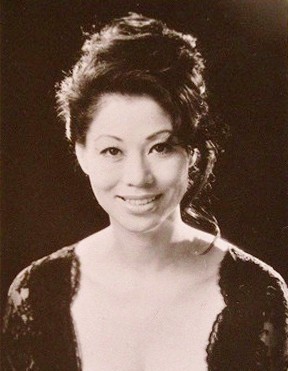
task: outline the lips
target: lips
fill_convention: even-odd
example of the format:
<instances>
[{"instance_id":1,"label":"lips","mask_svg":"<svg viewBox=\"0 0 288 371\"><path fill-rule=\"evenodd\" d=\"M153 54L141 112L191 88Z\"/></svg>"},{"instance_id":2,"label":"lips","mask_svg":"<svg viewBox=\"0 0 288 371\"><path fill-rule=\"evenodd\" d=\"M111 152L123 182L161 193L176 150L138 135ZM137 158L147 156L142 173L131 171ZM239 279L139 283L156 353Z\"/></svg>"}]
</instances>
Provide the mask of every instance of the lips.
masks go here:
<instances>
[{"instance_id":1,"label":"lips","mask_svg":"<svg viewBox=\"0 0 288 371\"><path fill-rule=\"evenodd\" d=\"M157 197L155 195L155 197L147 199L124 199L125 202L127 202L132 205L139 206L149 204L149 203L155 201Z\"/></svg>"},{"instance_id":2,"label":"lips","mask_svg":"<svg viewBox=\"0 0 288 371\"><path fill-rule=\"evenodd\" d=\"M149 204L158 199L162 195L155 195L151 196L145 195L147 196L119 196L120 198L128 204L134 206L144 206Z\"/></svg>"}]
</instances>

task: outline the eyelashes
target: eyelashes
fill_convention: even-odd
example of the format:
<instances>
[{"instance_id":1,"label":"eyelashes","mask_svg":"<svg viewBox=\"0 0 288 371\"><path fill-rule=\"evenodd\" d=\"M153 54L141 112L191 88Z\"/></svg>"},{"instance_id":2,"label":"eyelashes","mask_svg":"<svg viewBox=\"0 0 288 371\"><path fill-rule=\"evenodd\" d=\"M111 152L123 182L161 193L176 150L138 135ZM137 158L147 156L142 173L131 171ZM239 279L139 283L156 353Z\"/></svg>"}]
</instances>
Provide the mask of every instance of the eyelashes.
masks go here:
<instances>
[{"instance_id":1,"label":"eyelashes","mask_svg":"<svg viewBox=\"0 0 288 371\"><path fill-rule=\"evenodd\" d=\"M161 155L163 155L168 154L173 152L176 144L172 144L169 140L165 142L161 142L157 143L150 148L147 154L151 154L155 153ZM123 155L123 151L119 148L115 147L108 147L100 151L100 154L106 157L117 158Z\"/></svg>"},{"instance_id":2,"label":"eyelashes","mask_svg":"<svg viewBox=\"0 0 288 371\"><path fill-rule=\"evenodd\" d=\"M121 153L121 150L115 147L110 147L106 148L100 151L100 154L103 155L113 157L115 157Z\"/></svg>"},{"instance_id":3,"label":"eyelashes","mask_svg":"<svg viewBox=\"0 0 288 371\"><path fill-rule=\"evenodd\" d=\"M173 144L167 141L168 142L161 142L156 144L151 148L150 152L155 152L159 154L167 154L173 152L174 148Z\"/></svg>"}]
</instances>

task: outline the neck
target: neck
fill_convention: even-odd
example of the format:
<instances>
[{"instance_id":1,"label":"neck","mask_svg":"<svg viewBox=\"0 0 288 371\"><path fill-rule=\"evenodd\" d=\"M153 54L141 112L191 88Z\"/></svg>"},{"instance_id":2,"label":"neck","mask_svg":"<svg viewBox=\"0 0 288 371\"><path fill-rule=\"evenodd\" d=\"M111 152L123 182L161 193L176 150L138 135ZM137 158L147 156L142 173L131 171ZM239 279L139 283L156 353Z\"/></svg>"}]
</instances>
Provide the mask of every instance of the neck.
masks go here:
<instances>
[{"instance_id":1,"label":"neck","mask_svg":"<svg viewBox=\"0 0 288 371\"><path fill-rule=\"evenodd\" d=\"M181 250L180 246L183 246L183 241L185 241L185 234L187 237L189 232L189 243L193 237L193 229L189 227L182 221L179 209L157 228L144 232L135 232L127 230L117 223L111 220L111 224L109 228L109 232L111 237L111 247L113 251L113 255L120 261L118 262L140 269L156 266L163 266L164 263L179 258L179 255L176 250Z\"/></svg>"}]
</instances>

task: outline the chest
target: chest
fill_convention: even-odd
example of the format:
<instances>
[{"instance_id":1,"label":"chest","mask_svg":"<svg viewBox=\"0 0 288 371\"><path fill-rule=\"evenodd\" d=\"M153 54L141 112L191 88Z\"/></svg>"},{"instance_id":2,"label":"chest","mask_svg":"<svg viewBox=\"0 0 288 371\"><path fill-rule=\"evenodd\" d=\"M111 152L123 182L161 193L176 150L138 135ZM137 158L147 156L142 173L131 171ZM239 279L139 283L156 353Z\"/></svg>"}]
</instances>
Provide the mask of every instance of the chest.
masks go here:
<instances>
[{"instance_id":1,"label":"chest","mask_svg":"<svg viewBox=\"0 0 288 371\"><path fill-rule=\"evenodd\" d=\"M87 285L83 284L72 306L72 313L78 345L84 371L100 370L147 371L169 370L202 371L207 370L206 355L206 349L215 319L224 306L223 299L216 282L206 286L182 291L177 295L168 296L153 292L145 296L126 295L115 295L100 288L93 290Z\"/></svg>"}]
</instances>

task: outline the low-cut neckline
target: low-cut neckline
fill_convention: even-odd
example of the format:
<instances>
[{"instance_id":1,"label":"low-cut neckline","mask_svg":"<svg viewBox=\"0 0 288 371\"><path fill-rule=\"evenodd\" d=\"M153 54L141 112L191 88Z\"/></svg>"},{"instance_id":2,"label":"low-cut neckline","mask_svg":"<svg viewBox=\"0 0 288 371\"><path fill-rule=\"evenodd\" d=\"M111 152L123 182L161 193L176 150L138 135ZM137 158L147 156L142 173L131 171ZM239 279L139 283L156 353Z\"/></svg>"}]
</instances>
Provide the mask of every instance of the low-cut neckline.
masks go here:
<instances>
[{"instance_id":1,"label":"low-cut neckline","mask_svg":"<svg viewBox=\"0 0 288 371\"><path fill-rule=\"evenodd\" d=\"M81 263L80 258L76 250L79 243L77 243L72 246L70 251L72 255L71 273L72 293L70 304L70 321L74 336L75 352L79 367L81 367L78 369L82 371L81 347L79 343L79 339L76 328L75 322L73 318L71 310L74 299L80 287L81 273ZM228 244L227 249L224 253L218 267L218 277L217 284L219 288L220 293L223 299L224 305L222 309L216 316L209 334L207 343L205 349L207 366L208 366L209 354L212 350L213 344L217 340L218 326L219 322L222 320L223 314L227 307L227 295L224 291L220 284L221 280L221 272L225 263L229 257L233 259L233 247Z\"/></svg>"}]
</instances>

